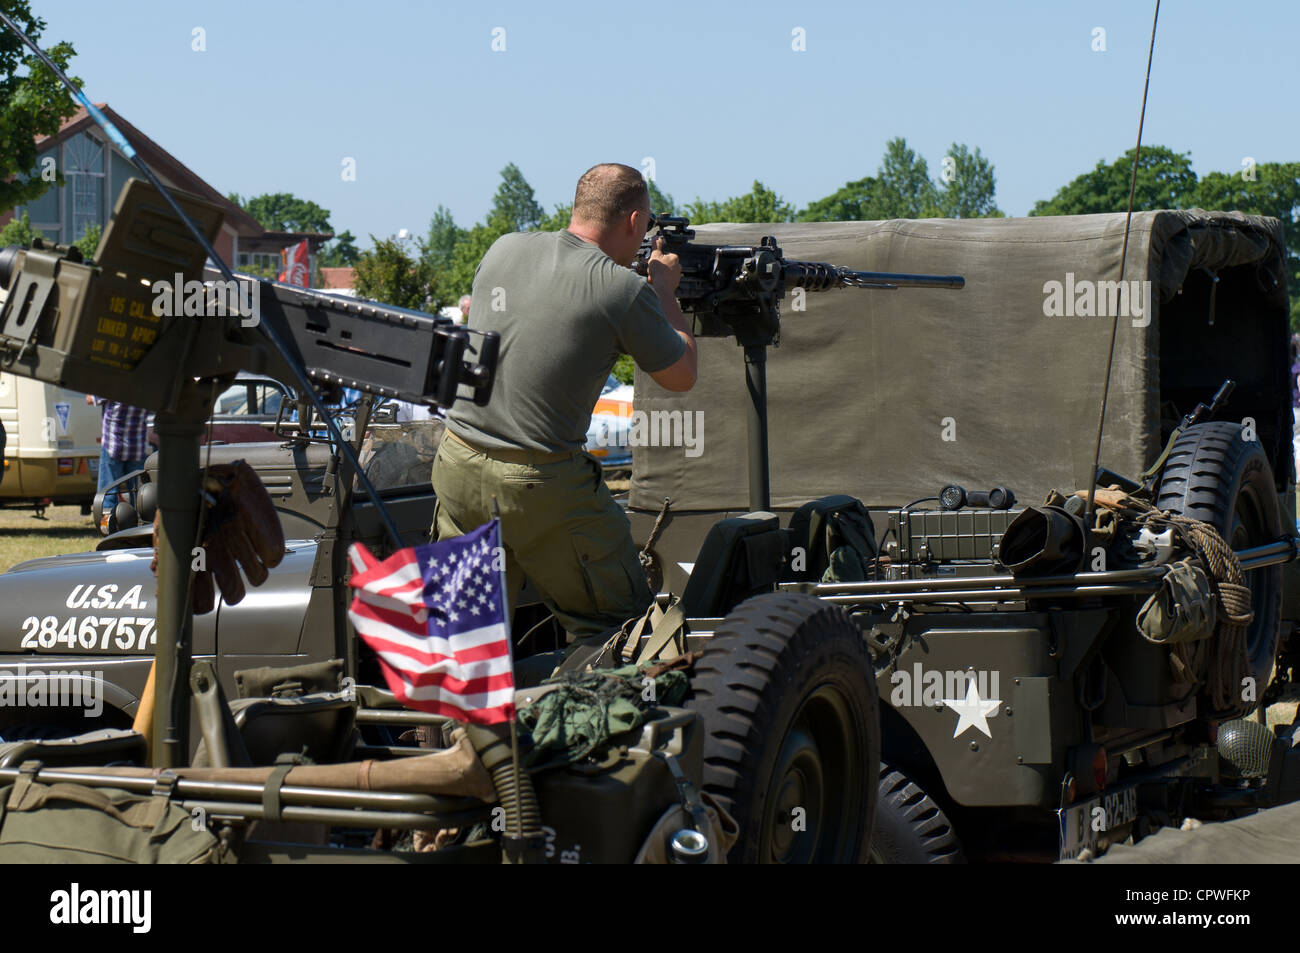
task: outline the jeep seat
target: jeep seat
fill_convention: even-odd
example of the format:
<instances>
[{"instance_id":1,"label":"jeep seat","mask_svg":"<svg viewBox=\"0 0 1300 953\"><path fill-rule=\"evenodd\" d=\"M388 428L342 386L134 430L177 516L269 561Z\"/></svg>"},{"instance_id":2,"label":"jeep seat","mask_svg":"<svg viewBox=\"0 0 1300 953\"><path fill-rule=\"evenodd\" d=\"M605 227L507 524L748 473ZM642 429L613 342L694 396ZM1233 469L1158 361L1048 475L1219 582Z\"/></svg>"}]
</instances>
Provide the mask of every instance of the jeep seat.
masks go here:
<instances>
[{"instance_id":1,"label":"jeep seat","mask_svg":"<svg viewBox=\"0 0 1300 953\"><path fill-rule=\"evenodd\" d=\"M721 520L711 527L702 544L681 599L681 605L687 617L717 617L725 615L737 604L753 595L770 590L781 577L787 545L786 533L780 529L778 516L767 512L754 512Z\"/></svg>"},{"instance_id":2,"label":"jeep seat","mask_svg":"<svg viewBox=\"0 0 1300 953\"><path fill-rule=\"evenodd\" d=\"M236 699L229 705L253 766L275 764L280 754L301 755L315 763L330 763L348 760L356 743L355 726L356 701L344 692L322 692L293 697L255 698Z\"/></svg>"}]
</instances>

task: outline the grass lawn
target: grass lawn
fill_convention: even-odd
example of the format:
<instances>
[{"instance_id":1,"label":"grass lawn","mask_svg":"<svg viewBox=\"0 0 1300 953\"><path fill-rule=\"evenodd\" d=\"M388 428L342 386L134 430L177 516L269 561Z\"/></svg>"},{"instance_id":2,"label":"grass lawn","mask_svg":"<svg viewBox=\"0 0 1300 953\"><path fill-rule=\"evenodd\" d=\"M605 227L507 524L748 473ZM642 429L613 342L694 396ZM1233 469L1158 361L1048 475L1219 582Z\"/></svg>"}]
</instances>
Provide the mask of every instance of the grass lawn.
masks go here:
<instances>
[{"instance_id":1,"label":"grass lawn","mask_svg":"<svg viewBox=\"0 0 1300 953\"><path fill-rule=\"evenodd\" d=\"M5 572L18 563L37 557L93 550L101 537L94 527L90 516L81 516L79 506L48 506L43 519L36 519L33 508L0 508L0 572Z\"/></svg>"}]
</instances>

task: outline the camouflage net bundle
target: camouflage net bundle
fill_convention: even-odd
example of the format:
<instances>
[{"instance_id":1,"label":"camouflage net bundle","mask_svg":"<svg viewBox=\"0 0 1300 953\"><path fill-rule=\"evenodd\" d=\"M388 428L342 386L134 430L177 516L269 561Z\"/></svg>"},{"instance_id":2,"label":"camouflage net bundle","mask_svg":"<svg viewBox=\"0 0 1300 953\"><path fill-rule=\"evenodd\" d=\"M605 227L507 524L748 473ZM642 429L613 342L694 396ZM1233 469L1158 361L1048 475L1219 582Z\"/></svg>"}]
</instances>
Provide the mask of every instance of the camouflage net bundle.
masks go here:
<instances>
[{"instance_id":1,"label":"camouflage net bundle","mask_svg":"<svg viewBox=\"0 0 1300 953\"><path fill-rule=\"evenodd\" d=\"M1207 684L1209 695L1217 711L1232 709L1238 704L1242 683L1248 672L1247 630L1254 616L1252 595L1236 554L1213 525L1184 516L1152 509L1141 522L1147 525L1162 523L1173 527L1180 540L1199 557L1207 572L1219 606L1218 621L1211 639L1174 646L1174 652L1202 684Z\"/></svg>"},{"instance_id":2,"label":"camouflage net bundle","mask_svg":"<svg viewBox=\"0 0 1300 953\"><path fill-rule=\"evenodd\" d=\"M520 743L527 751L524 762L530 768L577 762L608 745L613 737L640 727L647 719L650 710L659 705L678 705L686 695L690 681L685 671L694 660L694 656L682 656L669 661L639 668L633 665L619 668L561 675L545 681L544 686L553 687L534 702L519 709Z\"/></svg>"},{"instance_id":3,"label":"camouflage net bundle","mask_svg":"<svg viewBox=\"0 0 1300 953\"><path fill-rule=\"evenodd\" d=\"M1098 523L1103 535L1113 538L1116 521L1126 518L1155 532L1169 526L1183 546L1197 557L1204 569L1217 602L1216 622L1211 638L1176 643L1170 646L1172 664L1177 673L1186 675L1198 687L1204 685L1216 710L1225 711L1238 707L1243 680L1249 672L1246 634L1254 617L1252 592L1245 582L1243 570L1233 549L1212 524L1168 511L1158 510L1148 502L1112 488L1096 493ZM1109 511L1113 518L1108 526L1102 527L1101 516Z\"/></svg>"}]
</instances>

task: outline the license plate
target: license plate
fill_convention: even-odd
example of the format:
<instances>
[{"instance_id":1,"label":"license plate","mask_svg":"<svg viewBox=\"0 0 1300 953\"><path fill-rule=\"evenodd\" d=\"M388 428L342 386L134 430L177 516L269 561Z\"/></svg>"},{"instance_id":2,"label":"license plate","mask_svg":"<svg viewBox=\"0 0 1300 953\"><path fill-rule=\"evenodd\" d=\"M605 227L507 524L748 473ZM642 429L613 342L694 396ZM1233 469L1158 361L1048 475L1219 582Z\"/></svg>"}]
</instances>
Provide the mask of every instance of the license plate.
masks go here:
<instances>
[{"instance_id":1,"label":"license plate","mask_svg":"<svg viewBox=\"0 0 1300 953\"><path fill-rule=\"evenodd\" d=\"M1060 825L1060 859L1074 859L1086 848L1090 848L1095 855L1100 836L1135 821L1138 814L1137 791L1135 785L1096 796L1085 802L1057 812ZM1114 840L1108 837L1108 843Z\"/></svg>"}]
</instances>

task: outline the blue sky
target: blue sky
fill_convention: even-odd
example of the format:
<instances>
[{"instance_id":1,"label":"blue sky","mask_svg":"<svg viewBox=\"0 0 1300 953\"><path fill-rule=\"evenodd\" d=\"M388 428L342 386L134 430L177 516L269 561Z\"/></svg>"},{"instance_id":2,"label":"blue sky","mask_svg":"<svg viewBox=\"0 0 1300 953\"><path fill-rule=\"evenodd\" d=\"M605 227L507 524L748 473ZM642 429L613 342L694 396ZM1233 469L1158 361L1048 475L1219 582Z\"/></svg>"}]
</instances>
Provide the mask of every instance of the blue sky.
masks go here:
<instances>
[{"instance_id":1,"label":"blue sky","mask_svg":"<svg viewBox=\"0 0 1300 953\"><path fill-rule=\"evenodd\" d=\"M877 169L886 140L903 135L936 172L950 142L977 146L996 164L998 204L1018 216L1073 177L1130 149L1135 139L1153 4L1149 2L846 2L542 3L321 0L314 2L31 0L48 24L44 41L71 40L78 51L73 66L94 101L105 101L225 194L290 191L330 209L334 227L360 236L424 231L434 207L442 202L464 226L484 217L504 164L517 163L546 207L571 200L577 177L595 161L653 161L658 183L679 201L741 194L757 178L799 207ZM1237 170L1247 155L1261 162L1299 160L1300 3L1278 0L1238 3L1174 1L1162 5L1144 141L1190 152L1196 171ZM356 181L342 179L343 160L356 159ZM1092 50L1096 27L1105 29L1105 52ZM192 50L195 27L203 29L206 51ZM795 29L803 30L805 50L793 50Z\"/></svg>"}]
</instances>

